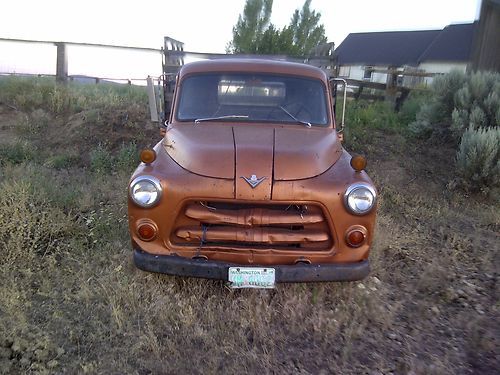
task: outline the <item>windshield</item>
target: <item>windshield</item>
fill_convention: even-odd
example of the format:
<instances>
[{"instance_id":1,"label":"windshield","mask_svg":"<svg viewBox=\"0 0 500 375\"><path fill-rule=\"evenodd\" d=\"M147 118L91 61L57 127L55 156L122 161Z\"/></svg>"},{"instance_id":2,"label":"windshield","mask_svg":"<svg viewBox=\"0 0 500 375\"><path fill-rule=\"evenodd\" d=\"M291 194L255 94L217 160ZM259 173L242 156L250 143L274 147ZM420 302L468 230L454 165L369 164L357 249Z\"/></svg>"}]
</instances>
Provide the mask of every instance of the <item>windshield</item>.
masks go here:
<instances>
[{"instance_id":1,"label":"windshield","mask_svg":"<svg viewBox=\"0 0 500 375\"><path fill-rule=\"evenodd\" d=\"M250 121L315 125L327 125L328 121L325 87L321 81L302 77L261 74L204 74L190 76L183 80L179 92L180 97L176 117L180 121L194 121L198 122L215 120L220 121Z\"/></svg>"}]
</instances>

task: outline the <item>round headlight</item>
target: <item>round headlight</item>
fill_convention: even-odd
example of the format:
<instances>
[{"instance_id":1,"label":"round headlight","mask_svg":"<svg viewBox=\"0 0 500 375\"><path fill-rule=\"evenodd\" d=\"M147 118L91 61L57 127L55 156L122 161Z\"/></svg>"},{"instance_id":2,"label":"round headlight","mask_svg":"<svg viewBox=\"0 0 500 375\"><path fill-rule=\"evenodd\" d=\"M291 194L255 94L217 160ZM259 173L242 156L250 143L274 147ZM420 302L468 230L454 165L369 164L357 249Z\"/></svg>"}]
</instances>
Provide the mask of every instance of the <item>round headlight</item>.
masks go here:
<instances>
[{"instance_id":1,"label":"round headlight","mask_svg":"<svg viewBox=\"0 0 500 375\"><path fill-rule=\"evenodd\" d=\"M157 178L150 176L139 176L131 182L130 186L129 191L130 196L134 203L141 207L151 207L159 201L161 196L162 190L160 182Z\"/></svg>"},{"instance_id":2,"label":"round headlight","mask_svg":"<svg viewBox=\"0 0 500 375\"><path fill-rule=\"evenodd\" d=\"M355 184L350 186L346 191L345 196L345 203L347 208L354 214L358 215L362 215L368 213L373 207L375 203L376 199L376 195L375 190L371 186L364 184Z\"/></svg>"}]
</instances>

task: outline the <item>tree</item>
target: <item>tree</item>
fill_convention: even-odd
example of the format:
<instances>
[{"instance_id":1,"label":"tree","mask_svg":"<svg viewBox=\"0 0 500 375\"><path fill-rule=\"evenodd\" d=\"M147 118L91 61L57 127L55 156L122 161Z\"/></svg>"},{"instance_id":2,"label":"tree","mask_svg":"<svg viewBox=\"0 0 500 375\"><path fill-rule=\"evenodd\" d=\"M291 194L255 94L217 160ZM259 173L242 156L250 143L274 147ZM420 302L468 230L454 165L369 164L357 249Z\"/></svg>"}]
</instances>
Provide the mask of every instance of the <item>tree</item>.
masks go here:
<instances>
[{"instance_id":1,"label":"tree","mask_svg":"<svg viewBox=\"0 0 500 375\"><path fill-rule=\"evenodd\" d=\"M315 47L319 44L327 42L323 23L318 25L322 14L310 9L311 0L306 0L300 13L298 9L294 12L289 28L293 39L293 53L299 55L306 55Z\"/></svg>"},{"instance_id":2,"label":"tree","mask_svg":"<svg viewBox=\"0 0 500 375\"><path fill-rule=\"evenodd\" d=\"M229 44L227 49L234 53L257 53L257 49L266 30L271 26L270 22L273 0L247 0L243 12L243 17L240 13L237 24L233 28L233 39Z\"/></svg>"},{"instance_id":3,"label":"tree","mask_svg":"<svg viewBox=\"0 0 500 375\"><path fill-rule=\"evenodd\" d=\"M289 25L280 30L270 22L273 0L247 0L244 9L243 15L239 16L237 24L233 28L233 40L228 44L227 51L234 53L267 54L284 54L301 56L309 54L314 47L327 41L324 25L319 23L321 17L320 13L310 9L311 0L306 0L301 10L295 10Z\"/></svg>"}]
</instances>

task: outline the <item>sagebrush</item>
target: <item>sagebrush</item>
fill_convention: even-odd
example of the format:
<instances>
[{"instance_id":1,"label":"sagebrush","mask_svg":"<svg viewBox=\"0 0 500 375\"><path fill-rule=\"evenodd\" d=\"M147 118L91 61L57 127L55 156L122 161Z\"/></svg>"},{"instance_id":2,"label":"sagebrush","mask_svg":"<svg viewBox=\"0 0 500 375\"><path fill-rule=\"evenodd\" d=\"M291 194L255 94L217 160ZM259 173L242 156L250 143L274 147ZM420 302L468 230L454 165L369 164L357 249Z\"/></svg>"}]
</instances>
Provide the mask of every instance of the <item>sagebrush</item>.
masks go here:
<instances>
[{"instance_id":1,"label":"sagebrush","mask_svg":"<svg viewBox=\"0 0 500 375\"><path fill-rule=\"evenodd\" d=\"M454 71L445 75L436 77L431 87L432 97L423 104L414 121L408 126L414 135L424 138L434 136L458 144L463 133L471 126L475 129L493 127L498 126L500 118L500 73L480 72L470 74Z\"/></svg>"},{"instance_id":2,"label":"sagebrush","mask_svg":"<svg viewBox=\"0 0 500 375\"><path fill-rule=\"evenodd\" d=\"M457 155L457 168L459 176L463 179L465 185L468 189L473 191L482 190L488 192L492 189L500 188L500 128L482 128L476 129L471 125L467 131L463 134Z\"/></svg>"},{"instance_id":3,"label":"sagebrush","mask_svg":"<svg viewBox=\"0 0 500 375\"><path fill-rule=\"evenodd\" d=\"M478 72L470 74L455 71L449 74L436 78L432 86L432 97L428 101L424 102L414 121L409 126L410 131L415 135L427 139L432 138L455 145L458 149L456 160L456 169L462 186L470 191L479 191L488 192L495 191L498 185L500 142L498 138L500 119L500 74L488 72Z\"/></svg>"}]
</instances>

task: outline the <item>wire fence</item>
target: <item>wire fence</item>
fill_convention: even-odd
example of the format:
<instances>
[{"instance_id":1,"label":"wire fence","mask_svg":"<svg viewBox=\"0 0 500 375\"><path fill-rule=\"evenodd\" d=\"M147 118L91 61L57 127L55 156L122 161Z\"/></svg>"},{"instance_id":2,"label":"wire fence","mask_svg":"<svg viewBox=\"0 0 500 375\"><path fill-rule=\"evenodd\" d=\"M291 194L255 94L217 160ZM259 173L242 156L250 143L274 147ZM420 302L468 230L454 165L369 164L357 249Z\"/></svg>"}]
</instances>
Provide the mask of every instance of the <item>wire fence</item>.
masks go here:
<instances>
[{"instance_id":1,"label":"wire fence","mask_svg":"<svg viewBox=\"0 0 500 375\"><path fill-rule=\"evenodd\" d=\"M161 49L100 44L14 39L0 38L0 75L36 76L41 77L55 77L59 79L89 83L114 82L141 85L146 85L146 76L159 77L162 73ZM59 68L60 63L65 64L62 78ZM61 49L64 53L60 57Z\"/></svg>"}]
</instances>

